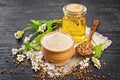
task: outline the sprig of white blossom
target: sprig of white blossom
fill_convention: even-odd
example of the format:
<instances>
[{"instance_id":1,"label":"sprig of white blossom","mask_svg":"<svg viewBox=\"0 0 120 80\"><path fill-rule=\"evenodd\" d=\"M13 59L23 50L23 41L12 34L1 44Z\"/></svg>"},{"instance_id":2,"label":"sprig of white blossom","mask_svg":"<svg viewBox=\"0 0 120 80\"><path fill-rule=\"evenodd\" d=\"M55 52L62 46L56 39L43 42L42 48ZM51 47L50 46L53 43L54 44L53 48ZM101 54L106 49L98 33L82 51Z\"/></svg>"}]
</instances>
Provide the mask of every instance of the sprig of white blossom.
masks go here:
<instances>
[{"instance_id":1,"label":"sprig of white blossom","mask_svg":"<svg viewBox=\"0 0 120 80\"><path fill-rule=\"evenodd\" d=\"M31 39L32 35L32 34L27 37L25 37L24 42L25 43L29 43Z\"/></svg>"},{"instance_id":2,"label":"sprig of white blossom","mask_svg":"<svg viewBox=\"0 0 120 80\"><path fill-rule=\"evenodd\" d=\"M15 38L18 39L22 38L24 34L24 31L16 31L18 32L14 33Z\"/></svg>"},{"instance_id":3,"label":"sprig of white blossom","mask_svg":"<svg viewBox=\"0 0 120 80\"><path fill-rule=\"evenodd\" d=\"M23 54L18 54L16 59L20 62L24 61L24 60L26 56Z\"/></svg>"},{"instance_id":4,"label":"sprig of white blossom","mask_svg":"<svg viewBox=\"0 0 120 80\"><path fill-rule=\"evenodd\" d=\"M11 50L13 55L16 55L19 51L20 50L14 48Z\"/></svg>"},{"instance_id":5,"label":"sprig of white blossom","mask_svg":"<svg viewBox=\"0 0 120 80\"><path fill-rule=\"evenodd\" d=\"M78 63L80 64L80 69L83 69L88 67L89 66L89 62L90 58L86 58L84 59Z\"/></svg>"},{"instance_id":6,"label":"sprig of white blossom","mask_svg":"<svg viewBox=\"0 0 120 80\"><path fill-rule=\"evenodd\" d=\"M93 63L96 68L100 69L101 67L100 60L97 58L93 57L91 58Z\"/></svg>"},{"instance_id":7,"label":"sprig of white blossom","mask_svg":"<svg viewBox=\"0 0 120 80\"><path fill-rule=\"evenodd\" d=\"M19 52L24 50L25 48L25 46L23 45L18 49L12 48L12 50L11 50L13 55L15 55Z\"/></svg>"},{"instance_id":8,"label":"sprig of white blossom","mask_svg":"<svg viewBox=\"0 0 120 80\"><path fill-rule=\"evenodd\" d=\"M32 62L32 69L35 69L33 70L37 71L41 68L38 66L41 66L37 63L35 62Z\"/></svg>"},{"instance_id":9,"label":"sprig of white blossom","mask_svg":"<svg viewBox=\"0 0 120 80\"><path fill-rule=\"evenodd\" d=\"M45 32L46 28L47 28L47 24L45 23L40 26L39 27L38 32Z\"/></svg>"},{"instance_id":10,"label":"sprig of white blossom","mask_svg":"<svg viewBox=\"0 0 120 80\"><path fill-rule=\"evenodd\" d=\"M31 27L28 27L20 31L16 31L18 32L14 33L14 37L17 39L19 39L23 37L25 31L29 29L31 29Z\"/></svg>"}]
</instances>

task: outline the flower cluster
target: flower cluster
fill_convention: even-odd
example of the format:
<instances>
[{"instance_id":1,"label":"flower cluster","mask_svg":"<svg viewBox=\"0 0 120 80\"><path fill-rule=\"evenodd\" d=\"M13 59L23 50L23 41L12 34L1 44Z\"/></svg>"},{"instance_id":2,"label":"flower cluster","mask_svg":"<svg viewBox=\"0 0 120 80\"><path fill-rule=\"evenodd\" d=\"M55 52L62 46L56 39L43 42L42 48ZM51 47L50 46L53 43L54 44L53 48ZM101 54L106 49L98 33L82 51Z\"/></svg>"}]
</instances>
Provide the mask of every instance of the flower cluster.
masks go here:
<instances>
[{"instance_id":1,"label":"flower cluster","mask_svg":"<svg viewBox=\"0 0 120 80\"><path fill-rule=\"evenodd\" d=\"M29 51L26 53L27 59L30 59L32 64L32 69L36 71L40 69L40 67L39 67L41 62L43 61L41 60L43 56L41 53L42 52L37 52L30 50L32 51Z\"/></svg>"},{"instance_id":2,"label":"flower cluster","mask_svg":"<svg viewBox=\"0 0 120 80\"><path fill-rule=\"evenodd\" d=\"M23 45L22 47L18 49L12 48L12 50L11 50L13 55L15 55L19 52L23 50Z\"/></svg>"},{"instance_id":3,"label":"flower cluster","mask_svg":"<svg viewBox=\"0 0 120 80\"><path fill-rule=\"evenodd\" d=\"M94 57L90 58L92 59L92 63L93 62L95 67L99 69L100 69L101 65L99 59Z\"/></svg>"},{"instance_id":4,"label":"flower cluster","mask_svg":"<svg viewBox=\"0 0 120 80\"><path fill-rule=\"evenodd\" d=\"M83 69L88 67L89 66L89 62L90 58L86 58L84 59L78 63L80 64L80 69Z\"/></svg>"},{"instance_id":5,"label":"flower cluster","mask_svg":"<svg viewBox=\"0 0 120 80\"><path fill-rule=\"evenodd\" d=\"M25 37L24 42L25 43L29 43L32 36L32 34L27 37Z\"/></svg>"},{"instance_id":6,"label":"flower cluster","mask_svg":"<svg viewBox=\"0 0 120 80\"><path fill-rule=\"evenodd\" d=\"M40 26L39 27L38 32L45 32L46 28L47 28L47 24L45 23Z\"/></svg>"},{"instance_id":7,"label":"flower cluster","mask_svg":"<svg viewBox=\"0 0 120 80\"><path fill-rule=\"evenodd\" d=\"M16 55L18 53L18 49L13 48L12 50L11 50L13 55Z\"/></svg>"},{"instance_id":8,"label":"flower cluster","mask_svg":"<svg viewBox=\"0 0 120 80\"><path fill-rule=\"evenodd\" d=\"M17 60L20 62L24 61L24 60L26 56L23 54L18 54L17 56Z\"/></svg>"},{"instance_id":9,"label":"flower cluster","mask_svg":"<svg viewBox=\"0 0 120 80\"><path fill-rule=\"evenodd\" d=\"M13 55L17 55L17 60L20 62L24 60L26 56L24 55L26 54L19 54L19 52L23 52L24 48L23 44L19 49L16 49L14 48L11 50Z\"/></svg>"},{"instance_id":10,"label":"flower cluster","mask_svg":"<svg viewBox=\"0 0 120 80\"><path fill-rule=\"evenodd\" d=\"M24 34L24 31L16 31L18 32L14 33L15 38L18 39L22 38Z\"/></svg>"}]
</instances>

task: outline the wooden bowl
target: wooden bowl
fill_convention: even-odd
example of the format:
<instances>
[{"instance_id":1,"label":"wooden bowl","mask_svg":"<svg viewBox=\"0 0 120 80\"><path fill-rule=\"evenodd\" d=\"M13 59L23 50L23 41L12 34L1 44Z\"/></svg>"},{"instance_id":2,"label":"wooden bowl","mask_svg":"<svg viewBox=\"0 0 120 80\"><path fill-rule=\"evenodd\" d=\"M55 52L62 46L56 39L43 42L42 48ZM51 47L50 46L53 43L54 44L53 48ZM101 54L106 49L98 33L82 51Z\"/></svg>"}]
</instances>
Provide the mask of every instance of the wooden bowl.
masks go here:
<instances>
[{"instance_id":1,"label":"wooden bowl","mask_svg":"<svg viewBox=\"0 0 120 80\"><path fill-rule=\"evenodd\" d=\"M44 56L49 62L54 63L63 63L69 60L70 60L74 53L74 41L71 36L65 33L57 32L53 32L49 33L42 37L41 42L41 46L42 44L41 50Z\"/></svg>"}]
</instances>

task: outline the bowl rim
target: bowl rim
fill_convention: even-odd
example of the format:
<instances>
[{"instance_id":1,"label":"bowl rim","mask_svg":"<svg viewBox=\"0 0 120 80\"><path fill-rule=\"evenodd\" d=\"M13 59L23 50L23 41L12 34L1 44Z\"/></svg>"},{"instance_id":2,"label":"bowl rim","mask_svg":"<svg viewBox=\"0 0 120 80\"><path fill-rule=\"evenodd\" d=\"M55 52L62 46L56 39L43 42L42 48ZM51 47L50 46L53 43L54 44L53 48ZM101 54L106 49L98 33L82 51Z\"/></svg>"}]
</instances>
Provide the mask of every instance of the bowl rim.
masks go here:
<instances>
[{"instance_id":1,"label":"bowl rim","mask_svg":"<svg viewBox=\"0 0 120 80\"><path fill-rule=\"evenodd\" d=\"M73 43L69 48L62 50L57 51L59 50L52 50L48 48L47 48L44 46L43 45L42 41L44 37L45 37L51 34L59 32L60 31L54 31L49 33L48 33L43 36L40 41L42 47L46 49L47 50L51 51L52 52L63 52L68 50L73 47L74 47L75 43L74 40L71 35L67 33L61 32L59 33L65 34L65 35L70 37L73 42Z\"/></svg>"}]
</instances>

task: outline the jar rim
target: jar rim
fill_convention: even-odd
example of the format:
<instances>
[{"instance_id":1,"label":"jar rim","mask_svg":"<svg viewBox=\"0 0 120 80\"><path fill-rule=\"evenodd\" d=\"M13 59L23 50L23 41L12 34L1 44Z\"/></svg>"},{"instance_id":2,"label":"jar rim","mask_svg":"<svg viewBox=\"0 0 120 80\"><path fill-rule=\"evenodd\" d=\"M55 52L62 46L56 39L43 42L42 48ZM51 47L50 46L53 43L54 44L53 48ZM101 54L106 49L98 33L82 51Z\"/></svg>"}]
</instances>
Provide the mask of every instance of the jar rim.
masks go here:
<instances>
[{"instance_id":1,"label":"jar rim","mask_svg":"<svg viewBox=\"0 0 120 80\"><path fill-rule=\"evenodd\" d=\"M78 4L78 3L70 3L70 4L67 4L63 7L63 11L65 15L81 15L81 16L84 16L87 13L87 9L86 6L83 5L83 4ZM74 7L77 7L77 10L75 11L75 8ZM74 8L70 10L70 8ZM74 11L72 11L73 9ZM81 9L79 10L79 9ZM70 6L70 7L69 6ZM69 8L68 7L69 7Z\"/></svg>"}]
</instances>

